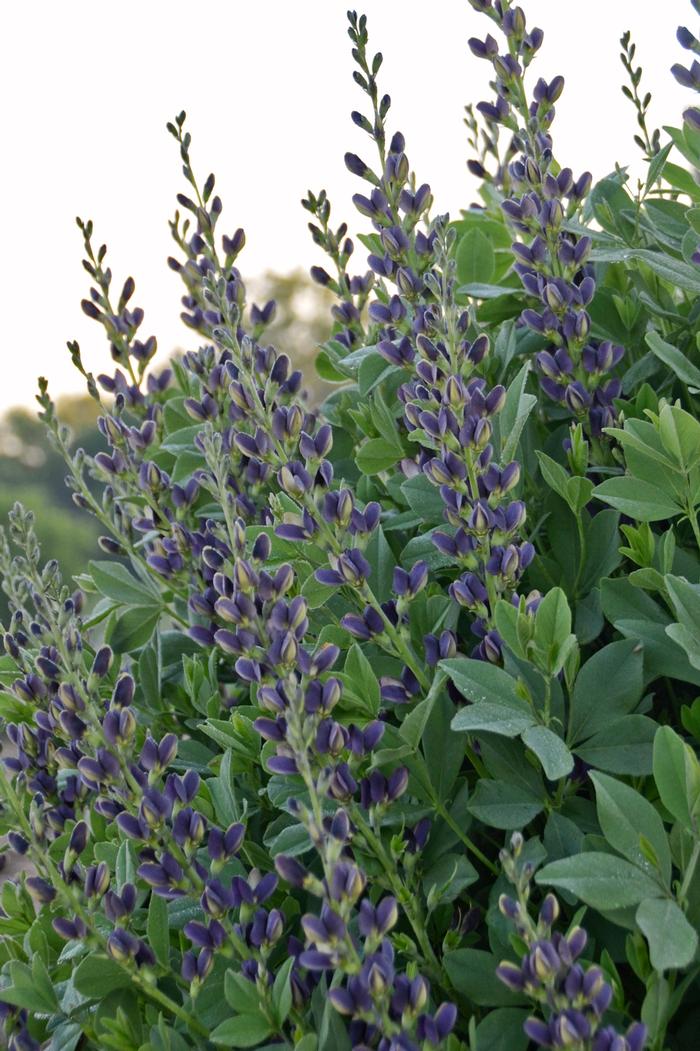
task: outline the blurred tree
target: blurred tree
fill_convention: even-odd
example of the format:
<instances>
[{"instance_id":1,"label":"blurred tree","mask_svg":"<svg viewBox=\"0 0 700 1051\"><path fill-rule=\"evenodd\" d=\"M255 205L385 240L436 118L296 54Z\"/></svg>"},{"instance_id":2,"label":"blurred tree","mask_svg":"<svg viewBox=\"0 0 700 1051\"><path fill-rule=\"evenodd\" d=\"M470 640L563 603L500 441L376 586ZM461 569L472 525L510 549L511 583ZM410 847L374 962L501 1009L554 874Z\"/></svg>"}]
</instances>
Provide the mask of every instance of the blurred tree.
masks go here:
<instances>
[{"instance_id":1,"label":"blurred tree","mask_svg":"<svg viewBox=\"0 0 700 1051\"><path fill-rule=\"evenodd\" d=\"M249 300L261 306L272 298L278 303L275 316L263 339L289 355L295 366L303 371L305 384L311 401L317 404L332 387L317 376L313 364L318 348L331 334L332 321L330 311L335 298L326 289L313 282L305 271L299 268L287 274L268 272L257 279L247 282Z\"/></svg>"},{"instance_id":2,"label":"blurred tree","mask_svg":"<svg viewBox=\"0 0 700 1051\"><path fill-rule=\"evenodd\" d=\"M0 522L5 523L8 511L17 500L35 512L38 533L46 559L55 558L60 562L66 581L84 569L87 560L98 555L97 541L98 529L92 518L76 508L64 481L65 465L48 443L44 427L29 409L18 407L7 412L0 422ZM59 414L72 430L76 443L92 454L101 446L101 439L95 424L98 408L95 402L87 396L79 395L58 399ZM0 620L5 621L7 609L4 596L0 596Z\"/></svg>"}]
</instances>

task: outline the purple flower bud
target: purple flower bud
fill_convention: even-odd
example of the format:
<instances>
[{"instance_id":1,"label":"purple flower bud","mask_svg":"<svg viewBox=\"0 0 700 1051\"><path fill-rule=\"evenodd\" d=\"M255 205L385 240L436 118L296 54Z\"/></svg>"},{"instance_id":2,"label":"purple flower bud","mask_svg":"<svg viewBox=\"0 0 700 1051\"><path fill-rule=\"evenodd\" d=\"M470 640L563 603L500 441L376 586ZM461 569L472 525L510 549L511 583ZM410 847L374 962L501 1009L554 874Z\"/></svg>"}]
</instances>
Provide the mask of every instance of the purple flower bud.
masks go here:
<instances>
[{"instance_id":1,"label":"purple flower bud","mask_svg":"<svg viewBox=\"0 0 700 1051\"><path fill-rule=\"evenodd\" d=\"M276 870L280 877L291 886L299 888L303 887L308 877L308 872L295 858L280 854L278 854L274 860Z\"/></svg>"},{"instance_id":2,"label":"purple flower bud","mask_svg":"<svg viewBox=\"0 0 700 1051\"><path fill-rule=\"evenodd\" d=\"M41 904L50 904L56 896L56 890L47 881L40 877L33 876L26 879L26 886L35 901Z\"/></svg>"},{"instance_id":3,"label":"purple flower bud","mask_svg":"<svg viewBox=\"0 0 700 1051\"><path fill-rule=\"evenodd\" d=\"M91 671L91 673L99 678L103 678L108 673L112 663L113 655L111 648L106 645L96 652Z\"/></svg>"}]
</instances>

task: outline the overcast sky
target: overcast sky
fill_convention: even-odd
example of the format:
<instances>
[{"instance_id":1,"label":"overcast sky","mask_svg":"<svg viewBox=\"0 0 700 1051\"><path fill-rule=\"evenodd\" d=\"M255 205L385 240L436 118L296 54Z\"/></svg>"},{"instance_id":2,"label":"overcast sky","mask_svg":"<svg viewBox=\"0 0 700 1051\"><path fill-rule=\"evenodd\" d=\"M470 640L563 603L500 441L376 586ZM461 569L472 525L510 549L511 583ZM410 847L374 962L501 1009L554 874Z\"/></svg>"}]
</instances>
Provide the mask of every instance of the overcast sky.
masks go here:
<instances>
[{"instance_id":1,"label":"overcast sky","mask_svg":"<svg viewBox=\"0 0 700 1051\"><path fill-rule=\"evenodd\" d=\"M349 198L359 187L342 165L345 149L367 154L366 137L352 125L348 114L365 100L352 81L344 2L334 0L212 0L197 4L181 0L24 0L5 6L1 19L0 85L3 104L0 185L5 236L1 262L3 294L1 409L16 403L31 404L39 372L48 376L53 393L81 389L65 350L66 339L78 338L88 367L101 372L111 365L99 328L83 316L78 305L87 288L75 215L94 218L97 237L108 242L113 271L120 281L131 272L138 283L134 303L145 307L144 335L156 333L162 354L190 339L179 321L179 280L164 264L170 249L168 225L181 181L176 147L163 125L182 108L187 109L198 171L214 170L224 203L223 231L245 226L248 241L240 266L249 277L268 269L283 271L321 261L308 236L300 198L308 188L328 188L336 215L355 223ZM577 173L588 167L597 177L635 156L632 109L620 93L619 36L631 27L645 72L643 86L653 92L652 122L676 125L690 95L677 86L667 70L684 55L675 41L676 24L697 21L687 0L522 0L530 23L545 29L545 42L535 67L546 78L563 72L567 83L554 128L557 156ZM381 86L393 96L392 124L405 132L409 157L420 178L431 182L439 209L456 213L474 198L474 184L465 169L467 149L462 121L464 104L483 96L489 68L468 54L467 38L486 31L486 21L463 0L365 0L372 44L385 55Z\"/></svg>"}]
</instances>

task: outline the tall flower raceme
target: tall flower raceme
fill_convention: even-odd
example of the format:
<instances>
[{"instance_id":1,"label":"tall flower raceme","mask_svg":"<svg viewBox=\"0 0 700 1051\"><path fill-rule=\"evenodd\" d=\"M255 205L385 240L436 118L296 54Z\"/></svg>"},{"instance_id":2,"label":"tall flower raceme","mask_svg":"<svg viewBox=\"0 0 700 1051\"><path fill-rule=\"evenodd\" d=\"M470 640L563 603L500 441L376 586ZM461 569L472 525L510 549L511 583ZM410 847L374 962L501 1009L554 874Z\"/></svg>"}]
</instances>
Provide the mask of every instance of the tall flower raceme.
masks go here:
<instances>
[{"instance_id":1,"label":"tall flower raceme","mask_svg":"<svg viewBox=\"0 0 700 1051\"><path fill-rule=\"evenodd\" d=\"M274 479L278 493L271 498L261 520L275 522L276 535L287 541L314 545L326 553L328 563L315 571L319 583L342 589L373 627L372 636L409 670L408 684L402 688L402 698L430 686L417 656L413 651L405 622L397 613L395 599L380 600L372 589L371 568L362 551L379 524L380 508L375 501L363 506L349 487L336 485L331 461L332 429L305 406L299 373L289 374L289 359L269 347L260 347L253 335L241 330L238 297L240 275L232 274L217 252L212 220L203 220L201 207L197 213L202 229L196 248L207 251L200 262L201 298L209 305L202 317L221 353L221 387L230 400L224 452L230 447L245 458L246 470L259 484L263 497ZM171 125L180 144L186 175L201 200L189 157L190 141L179 124ZM217 494L225 509L230 503L226 482L232 471L217 471L210 458L210 472L221 480ZM416 566L412 585L416 593L424 586L427 578L422 566ZM402 577L395 582L396 599L407 595ZM396 691L396 683L386 683L387 694Z\"/></svg>"},{"instance_id":2,"label":"tall flower raceme","mask_svg":"<svg viewBox=\"0 0 700 1051\"><path fill-rule=\"evenodd\" d=\"M81 303L84 314L102 325L109 342L111 356L118 367L112 377L102 373L96 380L107 393L121 395L133 410L144 409L145 401L142 385L145 378L149 395L165 389L172 373L167 369L159 375L153 372L146 374L149 365L157 352L157 339L152 335L143 340L137 335L144 319L143 308L129 306L135 291L135 283L132 277L128 277L115 304L112 288L113 276L110 267L105 263L107 250L104 244L96 251L93 246L93 222L77 218L77 224L83 237L85 255L83 267L94 282L89 294ZM75 365L82 371L79 348L75 342L69 345Z\"/></svg>"},{"instance_id":3,"label":"tall flower raceme","mask_svg":"<svg viewBox=\"0 0 700 1051\"><path fill-rule=\"evenodd\" d=\"M700 62L694 57L689 66L678 63L674 64L671 71L679 84L700 93ZM679 26L677 32L678 43L693 55L700 55L700 42L694 33L684 26ZM700 107L692 106L683 112L684 121L695 130L700 130ZM700 3L696 0L690 0L695 13L700 14Z\"/></svg>"},{"instance_id":4,"label":"tall flower raceme","mask_svg":"<svg viewBox=\"0 0 700 1051\"><path fill-rule=\"evenodd\" d=\"M450 595L476 618L471 629L481 640L474 655L496 662L501 660L501 641L492 621L497 600L504 597L518 602L516 587L535 554L532 544L519 538L527 515L524 502L510 497L520 481L520 466L516 460L500 466L494 460L493 432L494 420L504 405L506 392L500 384L489 390L478 369L490 349L486 335L468 340L469 315L456 304L456 275L452 252L453 234L438 224L432 231L437 234L440 268L425 279L436 300L421 315L421 331L416 335L416 378L399 389L411 438L420 435L424 473L439 489L445 508L445 516L454 532L435 531L431 539L440 552L451 558L466 572L450 585ZM527 601L528 611L536 609L538 597L534 592ZM428 449L436 454L429 460Z\"/></svg>"},{"instance_id":5,"label":"tall flower raceme","mask_svg":"<svg viewBox=\"0 0 700 1051\"><path fill-rule=\"evenodd\" d=\"M491 119L488 113L479 112L478 117L474 105L468 104L465 108L464 122L468 133L468 144L474 154L467 162L468 171L496 191L508 192L510 181L509 164L517 150L516 143L511 135L504 148L502 141L501 129L498 122Z\"/></svg>"},{"instance_id":6,"label":"tall flower raceme","mask_svg":"<svg viewBox=\"0 0 700 1051\"><path fill-rule=\"evenodd\" d=\"M528 30L522 9L506 0L469 0L472 7L488 16L503 34L505 49L489 33L485 39L473 38L469 42L472 53L493 65L495 101L479 103L478 108L487 118L511 130L520 146L521 155L510 164L509 173L514 193L501 204L508 223L519 238L514 244L515 268L526 292L538 301L537 307L523 310L521 321L544 338L548 346L534 358L544 392L578 421L583 421L594 439L616 420L614 401L622 390L614 371L624 355L624 348L607 340L593 339L588 309L597 287L588 262L592 246L590 237L576 235L569 228L568 221L575 216L591 184L590 172L575 179L569 168L560 169L553 156L550 129L565 81L559 76L548 82L540 77L528 102L525 72L542 44L543 34L539 29Z\"/></svg>"},{"instance_id":7,"label":"tall flower raceme","mask_svg":"<svg viewBox=\"0 0 700 1051\"><path fill-rule=\"evenodd\" d=\"M324 189L317 194L310 191L302 203L303 207L313 215L316 221L308 224L313 240L328 256L335 273L330 275L324 267L313 266L310 271L312 279L318 284L330 290L339 300L330 310L337 327L333 339L348 351L363 345L365 336L364 311L373 282L373 273L369 271L362 275L351 275L348 271L348 265L355 249L354 242L348 235L347 223L343 222L335 230L330 226L331 204L326 193Z\"/></svg>"},{"instance_id":8,"label":"tall flower raceme","mask_svg":"<svg viewBox=\"0 0 700 1051\"><path fill-rule=\"evenodd\" d=\"M618 1033L614 1026L604 1024L604 1016L613 998L613 990L600 967L581 962L589 938L583 928L575 925L566 936L554 930L560 912L558 900L551 892L544 898L535 922L530 916L529 905L533 865L521 858L524 838L517 832L511 839L510 850L501 851L501 860L505 874L515 888L516 896L500 895L499 906L502 915L512 924L524 952L520 963L502 962L497 971L499 979L516 994L524 994L544 1017L530 1017L524 1024L525 1032L535 1046L546 1049L569 1048L575 1051L641 1051L646 1045L647 1027L639 1022L633 1022L624 1034Z\"/></svg>"},{"instance_id":9,"label":"tall flower raceme","mask_svg":"<svg viewBox=\"0 0 700 1051\"><path fill-rule=\"evenodd\" d=\"M407 788L407 771L399 769L386 778L376 770L357 783L347 761L328 766L327 758L343 754L360 760L381 738L383 723L347 729L329 717L339 697L337 679L318 697L311 683L301 695L298 680L317 673L338 655L332 647L318 656L318 667L298 644L307 627L305 600L299 594L287 607L280 597L295 583L289 566L281 566L272 580L241 558L242 523L227 524L227 536L219 529L219 544L204 548L203 558L210 568L208 588L190 601L195 612L209 618L209 624L191 629L201 643L214 643L227 654L236 657L236 670L240 680L269 682L259 693L260 703L269 710L282 712L275 722L263 718L257 724L263 735L276 742L279 754L267 763L273 774L303 773L306 787L316 806L315 812L298 811L324 861L327 888L338 884L327 857L337 858L339 849L334 837L322 830L319 798L350 799L357 792L363 809L372 814L394 802ZM315 571L320 583L349 593L362 612L344 615L343 624L356 636L375 638L389 652L404 659L408 674L400 681L385 681L381 692L387 701L409 699L427 680L411 652L401 608L426 585L427 568L418 563L409 574L397 570L394 580L395 599L380 604L371 590L371 570L362 550L379 522L379 506L373 502L360 509L350 488L332 489L333 467L327 457L332 445L332 430L295 402L286 411L267 397L279 361L270 347L261 357L271 372L263 387L252 365L262 355L253 340L240 332L234 298L226 291L228 283L217 262L205 293L214 338L232 357L228 366L229 392L236 409L231 430L233 443L264 473L274 469L281 494L274 502L284 510L274 532L285 541L311 543L328 553L329 564ZM268 537L261 534L252 549L255 562L264 563L271 553ZM315 755L324 754L326 762L320 773L309 765L307 738L314 742ZM326 892L322 914L328 919L340 907L331 890ZM383 997L391 999L393 983L386 970ZM357 1005L357 1020L373 1016L368 1007ZM371 847L385 856L385 849L374 835ZM267 626L262 610L274 603ZM299 866L291 866L284 870L292 879ZM418 925L418 935L426 946L425 931ZM348 950L349 956L357 963L357 952ZM282 669L292 683L278 677ZM389 872L394 862L384 861ZM430 1033L438 1032L426 1021Z\"/></svg>"},{"instance_id":10,"label":"tall flower raceme","mask_svg":"<svg viewBox=\"0 0 700 1051\"><path fill-rule=\"evenodd\" d=\"M469 311L458 304L454 256L454 233L445 217L429 222L432 197L428 184L417 187L406 156L404 137L398 132L387 141L386 117L391 103L388 96L379 97L376 75L381 65L381 54L369 58L366 19L351 12L349 32L358 69L356 79L372 103L371 119L355 112L352 120L370 136L377 149L380 166L377 172L355 154L346 154L347 167L373 187L368 197L358 193L353 199L360 213L372 219L376 249L367 259L375 275L376 299L368 306L378 350L390 365L404 369L409 379L399 387L398 396L404 407L404 422L416 452L401 462L408 478L422 471L440 490L451 532L435 531L432 542L464 572L450 587L451 596L474 616L473 630L479 639L474 655L497 662L501 659L501 641L492 621L496 602L501 596L517 600L516 585L534 555L533 546L518 537L525 520L525 504L510 498L520 479L520 467L514 460L501 466L494 460L493 423L505 400L505 389L499 385L489 389L483 373L489 346L487 337L476 335ZM438 639L427 639L426 657L453 655L457 641L450 631ZM359 637L371 637L371 621L357 626ZM535 609L538 597L533 595L528 608Z\"/></svg>"}]
</instances>

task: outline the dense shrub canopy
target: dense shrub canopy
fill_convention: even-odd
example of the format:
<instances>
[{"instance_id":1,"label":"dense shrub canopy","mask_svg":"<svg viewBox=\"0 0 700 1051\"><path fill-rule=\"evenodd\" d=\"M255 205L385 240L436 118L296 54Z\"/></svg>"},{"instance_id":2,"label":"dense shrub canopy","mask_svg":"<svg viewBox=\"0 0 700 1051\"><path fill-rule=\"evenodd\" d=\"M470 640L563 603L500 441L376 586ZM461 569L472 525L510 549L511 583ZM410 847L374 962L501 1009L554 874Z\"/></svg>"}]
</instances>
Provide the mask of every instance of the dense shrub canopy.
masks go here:
<instances>
[{"instance_id":1,"label":"dense shrub canopy","mask_svg":"<svg viewBox=\"0 0 700 1051\"><path fill-rule=\"evenodd\" d=\"M358 249L322 191L304 199L314 241L329 259L311 274L332 296L333 333L315 362L333 392L316 406L292 360L265 340L276 306L250 304L239 268L244 232L224 234L215 180L196 176L183 112L170 125L187 183L171 226L193 348L158 372L130 277L119 293L91 222L80 222L91 289L82 309L105 330L116 371L95 377L84 371L77 343L69 350L100 410L101 451L75 450L41 379L41 417L65 462L74 502L99 524L103 555L69 584L54 562L43 564L31 513L16 505L0 547L0 568L10 609L0 667L0 710L10 743L0 774L3 828L27 871L2 885L0 1000L10 1049L296 1048L300 1051L523 1051L530 1046L598 1051L689 1048L698 1025L700 888L700 449L698 333L700 278L700 109L660 133L647 125L648 100L629 33L620 44L647 177L635 184L622 166L599 182L564 167L551 133L563 81L530 74L544 35L508 0L470 0L484 16L484 35L468 46L493 68L492 97L467 112L473 171L481 180L481 201L452 220L435 209L429 186L411 171L403 135L392 127L364 17L348 14L355 77L365 105L351 116L370 141L370 161L348 153L346 165L360 179ZM687 88L700 89L700 66L672 70ZM700 54L696 36L680 28L679 45Z\"/></svg>"}]
</instances>

